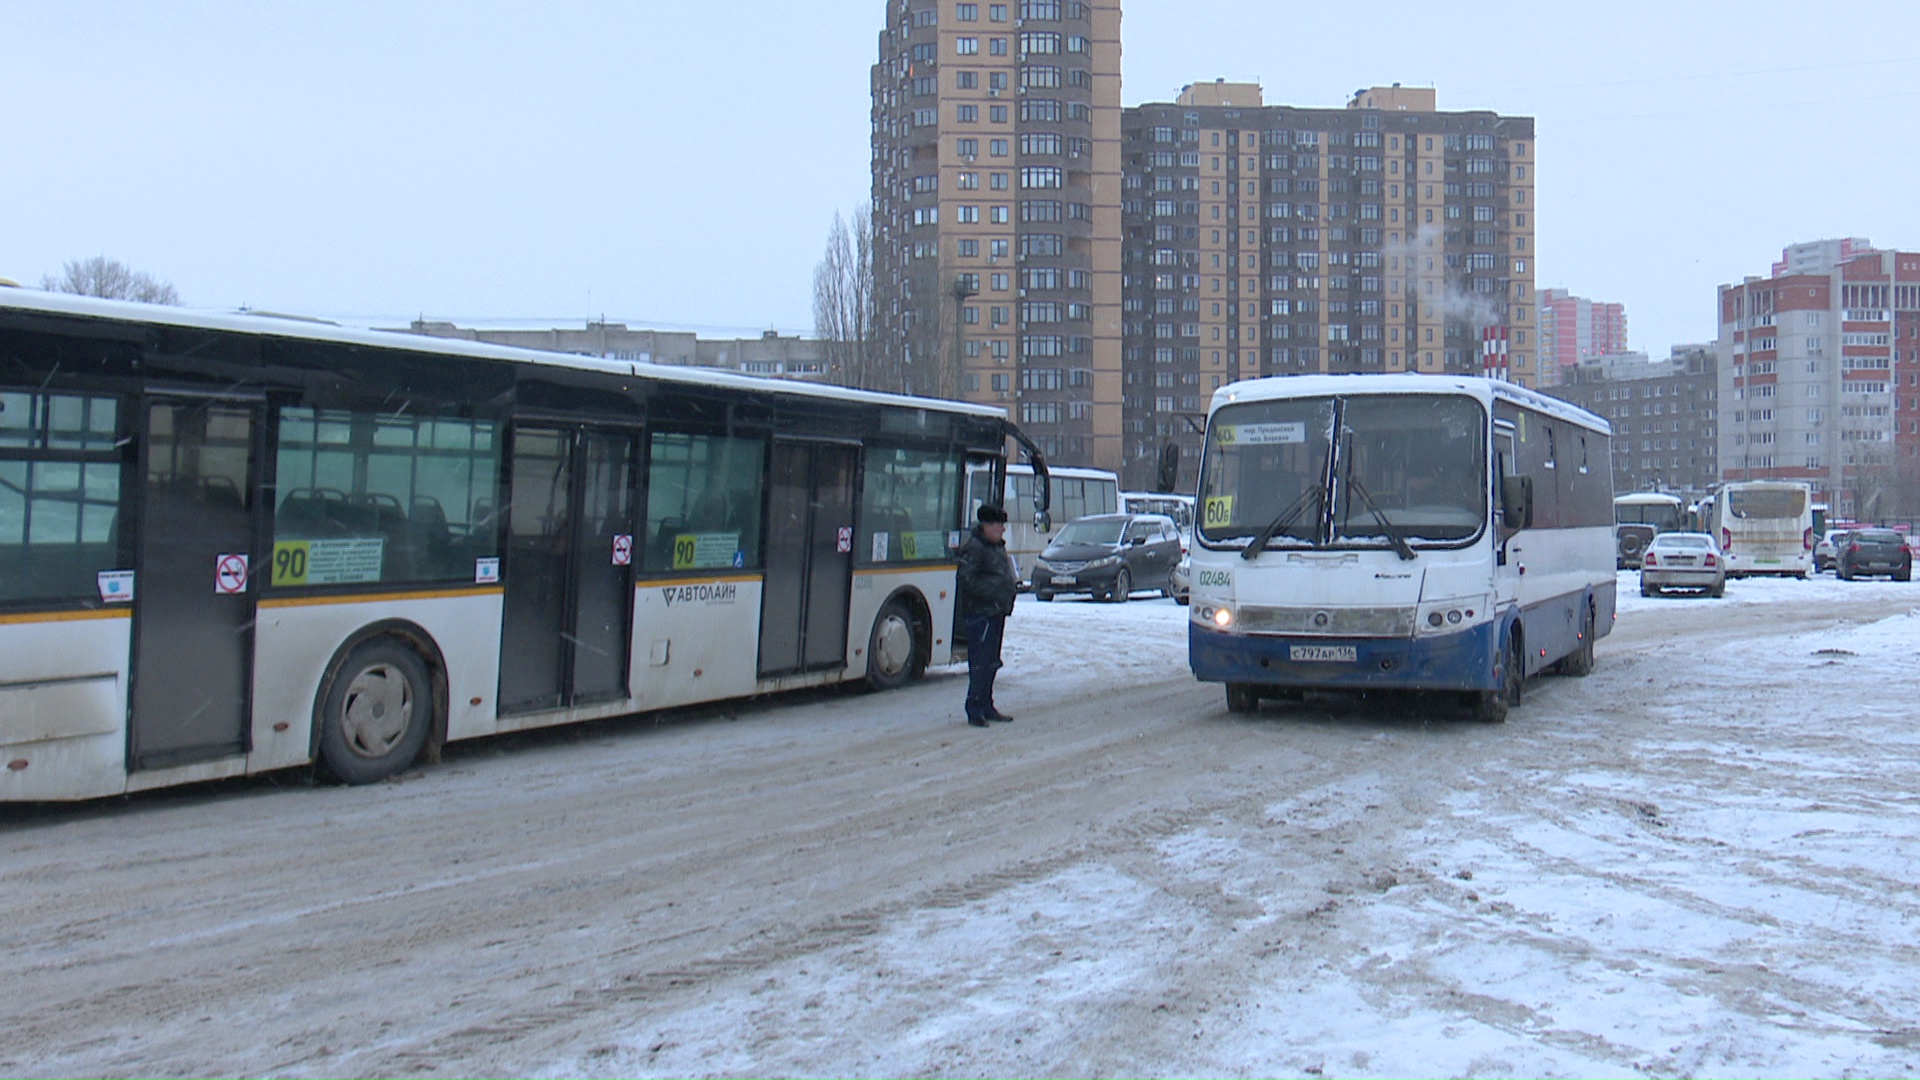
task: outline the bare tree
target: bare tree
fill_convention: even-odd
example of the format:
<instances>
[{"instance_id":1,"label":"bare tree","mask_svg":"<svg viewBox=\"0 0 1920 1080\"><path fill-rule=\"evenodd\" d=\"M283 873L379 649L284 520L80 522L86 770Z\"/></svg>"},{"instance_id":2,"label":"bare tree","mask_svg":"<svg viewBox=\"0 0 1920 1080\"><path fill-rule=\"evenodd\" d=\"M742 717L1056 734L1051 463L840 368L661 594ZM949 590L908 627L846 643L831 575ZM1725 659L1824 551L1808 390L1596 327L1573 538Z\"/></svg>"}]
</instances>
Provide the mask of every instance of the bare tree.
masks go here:
<instances>
[{"instance_id":1,"label":"bare tree","mask_svg":"<svg viewBox=\"0 0 1920 1080\"><path fill-rule=\"evenodd\" d=\"M823 257L814 272L814 315L816 336L825 342L834 377L843 385L869 389L898 389L897 373L886 370L876 336L871 212L865 203L855 210L851 230L843 217L836 211Z\"/></svg>"},{"instance_id":2,"label":"bare tree","mask_svg":"<svg viewBox=\"0 0 1920 1080\"><path fill-rule=\"evenodd\" d=\"M47 290L87 296L169 305L180 305L180 298L173 285L132 269L119 261L98 255L84 259L67 261L63 266L63 274L57 278L49 275L42 278L42 287Z\"/></svg>"}]
</instances>

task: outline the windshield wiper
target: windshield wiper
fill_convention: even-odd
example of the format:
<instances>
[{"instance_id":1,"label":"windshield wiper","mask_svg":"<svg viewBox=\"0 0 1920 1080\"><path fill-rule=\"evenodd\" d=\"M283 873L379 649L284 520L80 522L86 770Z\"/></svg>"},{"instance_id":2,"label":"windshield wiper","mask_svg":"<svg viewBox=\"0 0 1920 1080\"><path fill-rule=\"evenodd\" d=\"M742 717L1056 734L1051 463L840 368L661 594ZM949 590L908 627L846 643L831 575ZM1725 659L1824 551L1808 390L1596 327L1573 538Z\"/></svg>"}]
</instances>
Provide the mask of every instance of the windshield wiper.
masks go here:
<instances>
[{"instance_id":1,"label":"windshield wiper","mask_svg":"<svg viewBox=\"0 0 1920 1080\"><path fill-rule=\"evenodd\" d=\"M1360 498L1378 524L1380 525L1401 560L1408 561L1417 558L1416 554L1404 537L1400 536L1363 484L1349 473L1346 479L1347 487Z\"/></svg>"},{"instance_id":2,"label":"windshield wiper","mask_svg":"<svg viewBox=\"0 0 1920 1080\"><path fill-rule=\"evenodd\" d=\"M1293 502L1258 533L1241 553L1242 558L1251 561L1257 558L1274 535L1294 522L1310 502L1322 493L1322 487L1315 486L1304 489Z\"/></svg>"}]
</instances>

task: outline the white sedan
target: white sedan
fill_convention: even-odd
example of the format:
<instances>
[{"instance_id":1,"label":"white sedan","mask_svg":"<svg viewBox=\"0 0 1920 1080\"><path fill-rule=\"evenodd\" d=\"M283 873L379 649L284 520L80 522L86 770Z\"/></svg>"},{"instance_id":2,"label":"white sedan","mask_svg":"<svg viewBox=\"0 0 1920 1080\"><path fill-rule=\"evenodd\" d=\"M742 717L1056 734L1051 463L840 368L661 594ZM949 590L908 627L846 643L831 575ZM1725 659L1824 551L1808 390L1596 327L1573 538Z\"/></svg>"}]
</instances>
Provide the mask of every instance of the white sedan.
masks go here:
<instances>
[{"instance_id":1,"label":"white sedan","mask_svg":"<svg viewBox=\"0 0 1920 1080\"><path fill-rule=\"evenodd\" d=\"M1677 532L1658 534L1648 546L1642 559L1640 577L1641 595L1649 597L1659 595L1669 588L1701 590L1713 597L1724 596L1726 577L1725 561L1714 538L1710 534Z\"/></svg>"}]
</instances>

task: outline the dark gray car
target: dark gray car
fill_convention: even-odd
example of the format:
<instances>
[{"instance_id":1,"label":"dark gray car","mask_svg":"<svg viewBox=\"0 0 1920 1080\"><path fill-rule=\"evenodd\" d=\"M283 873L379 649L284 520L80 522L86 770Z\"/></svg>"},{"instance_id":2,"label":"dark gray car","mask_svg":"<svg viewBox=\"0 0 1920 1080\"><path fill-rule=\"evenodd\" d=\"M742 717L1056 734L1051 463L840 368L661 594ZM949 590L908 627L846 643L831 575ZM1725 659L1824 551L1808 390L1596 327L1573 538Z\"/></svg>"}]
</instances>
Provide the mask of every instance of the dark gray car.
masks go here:
<instances>
[{"instance_id":1,"label":"dark gray car","mask_svg":"<svg viewBox=\"0 0 1920 1080\"><path fill-rule=\"evenodd\" d=\"M1911 579L1912 558L1903 536L1893 529L1865 528L1854 531L1837 550L1835 560L1839 578L1846 581L1863 576L1887 575L1898 581L1906 581Z\"/></svg>"},{"instance_id":2,"label":"dark gray car","mask_svg":"<svg viewBox=\"0 0 1920 1080\"><path fill-rule=\"evenodd\" d=\"M1038 600L1048 601L1060 593L1080 593L1115 602L1123 602L1137 589L1156 589L1170 596L1169 575L1181 557L1180 537L1173 520L1165 516L1146 514L1106 514L1081 517L1066 525L1036 560L1031 577L1033 593Z\"/></svg>"}]
</instances>

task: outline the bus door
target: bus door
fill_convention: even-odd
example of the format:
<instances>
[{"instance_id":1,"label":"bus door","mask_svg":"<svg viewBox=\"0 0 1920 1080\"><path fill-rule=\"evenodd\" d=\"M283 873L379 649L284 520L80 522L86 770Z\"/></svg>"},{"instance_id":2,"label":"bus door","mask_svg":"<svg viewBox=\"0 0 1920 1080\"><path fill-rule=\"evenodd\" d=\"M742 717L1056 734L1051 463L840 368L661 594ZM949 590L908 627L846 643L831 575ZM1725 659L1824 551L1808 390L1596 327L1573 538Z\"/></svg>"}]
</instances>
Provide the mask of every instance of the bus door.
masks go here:
<instances>
[{"instance_id":1,"label":"bus door","mask_svg":"<svg viewBox=\"0 0 1920 1080\"><path fill-rule=\"evenodd\" d=\"M857 445L778 440L773 443L768 495L766 572L761 619L759 673L763 676L810 669L845 666L852 573L856 490L860 449Z\"/></svg>"},{"instance_id":2,"label":"bus door","mask_svg":"<svg viewBox=\"0 0 1920 1080\"><path fill-rule=\"evenodd\" d=\"M1030 504L1022 506L1001 497L1006 489L1005 459L983 455L969 455L966 466L967 488L960 525L963 544L975 524L980 506L990 502L1002 506L1012 520L1031 519L1033 509ZM957 662L965 660L967 648L964 606L958 594L957 579L954 587L953 624L950 631L953 658Z\"/></svg>"},{"instance_id":3,"label":"bus door","mask_svg":"<svg viewBox=\"0 0 1920 1080\"><path fill-rule=\"evenodd\" d=\"M636 450L633 433L519 423L512 438L507 542L503 556L504 618L501 641L499 702L502 713L535 711L628 697Z\"/></svg>"},{"instance_id":4,"label":"bus door","mask_svg":"<svg viewBox=\"0 0 1920 1080\"><path fill-rule=\"evenodd\" d=\"M137 549L128 766L133 770L171 766L244 753L249 749L250 682L255 594L251 574L266 571L265 559L255 559L256 437L260 427L256 403L171 396L150 398L145 405L142 463L144 480Z\"/></svg>"},{"instance_id":5,"label":"bus door","mask_svg":"<svg viewBox=\"0 0 1920 1080\"><path fill-rule=\"evenodd\" d=\"M1520 581L1523 565L1525 539L1503 522L1501 495L1503 479L1520 475L1517 453L1515 425L1504 419L1496 419L1494 427L1494 454L1491 499L1493 530L1491 534L1495 542L1495 596L1496 610L1502 610L1518 601Z\"/></svg>"}]
</instances>

